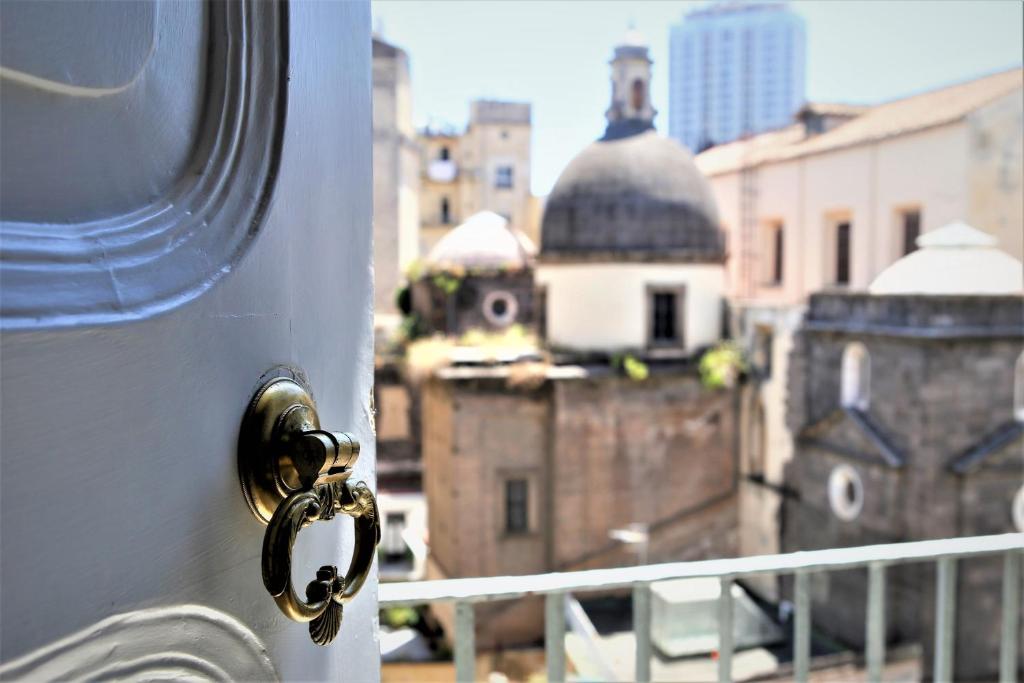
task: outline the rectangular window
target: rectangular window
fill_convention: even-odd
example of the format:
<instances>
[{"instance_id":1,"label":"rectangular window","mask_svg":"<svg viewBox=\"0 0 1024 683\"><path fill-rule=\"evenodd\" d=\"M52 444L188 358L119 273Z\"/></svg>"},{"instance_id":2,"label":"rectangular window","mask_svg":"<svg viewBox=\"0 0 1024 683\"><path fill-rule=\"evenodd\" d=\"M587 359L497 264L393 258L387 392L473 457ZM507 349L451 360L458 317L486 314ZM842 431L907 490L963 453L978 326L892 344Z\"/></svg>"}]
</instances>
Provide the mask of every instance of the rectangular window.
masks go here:
<instances>
[{"instance_id":1,"label":"rectangular window","mask_svg":"<svg viewBox=\"0 0 1024 683\"><path fill-rule=\"evenodd\" d=\"M783 280L784 248L784 229L782 223L776 226L774 233L772 283L777 284L781 284Z\"/></svg>"},{"instance_id":2,"label":"rectangular window","mask_svg":"<svg viewBox=\"0 0 1024 683\"><path fill-rule=\"evenodd\" d=\"M758 261L758 267L760 282L768 286L776 286L782 284L784 272L784 224L780 221L772 220L763 224L760 234L761 255Z\"/></svg>"},{"instance_id":3,"label":"rectangular window","mask_svg":"<svg viewBox=\"0 0 1024 683\"><path fill-rule=\"evenodd\" d=\"M447 225L451 223L450 203L447 197L442 198L440 206L440 222Z\"/></svg>"},{"instance_id":4,"label":"rectangular window","mask_svg":"<svg viewBox=\"0 0 1024 683\"><path fill-rule=\"evenodd\" d=\"M392 557L402 555L405 550L405 543L402 537L406 526L406 516L404 512L388 512L385 519L384 530L381 546L385 554Z\"/></svg>"},{"instance_id":5,"label":"rectangular window","mask_svg":"<svg viewBox=\"0 0 1024 683\"><path fill-rule=\"evenodd\" d=\"M850 281L850 239L851 225L849 221L841 221L836 226L836 240L835 283L839 285L848 285Z\"/></svg>"},{"instance_id":6,"label":"rectangular window","mask_svg":"<svg viewBox=\"0 0 1024 683\"><path fill-rule=\"evenodd\" d=\"M528 532L528 481L524 479L510 479L505 482L505 531L509 534L524 533Z\"/></svg>"},{"instance_id":7,"label":"rectangular window","mask_svg":"<svg viewBox=\"0 0 1024 683\"><path fill-rule=\"evenodd\" d=\"M495 183L495 187L501 189L509 189L513 187L513 176L514 170L512 166L499 166L496 168Z\"/></svg>"},{"instance_id":8,"label":"rectangular window","mask_svg":"<svg viewBox=\"0 0 1024 683\"><path fill-rule=\"evenodd\" d=\"M647 346L652 347L681 347L684 343L685 328L684 324L685 298L685 286L647 285Z\"/></svg>"},{"instance_id":9,"label":"rectangular window","mask_svg":"<svg viewBox=\"0 0 1024 683\"><path fill-rule=\"evenodd\" d=\"M677 339L676 320L676 298L674 293L664 292L656 292L653 296L653 326L652 337L655 342L673 342Z\"/></svg>"},{"instance_id":10,"label":"rectangular window","mask_svg":"<svg viewBox=\"0 0 1024 683\"><path fill-rule=\"evenodd\" d=\"M902 254L905 255L909 254L917 249L916 241L920 234L921 215L919 210L914 209L902 212L903 249Z\"/></svg>"}]
</instances>

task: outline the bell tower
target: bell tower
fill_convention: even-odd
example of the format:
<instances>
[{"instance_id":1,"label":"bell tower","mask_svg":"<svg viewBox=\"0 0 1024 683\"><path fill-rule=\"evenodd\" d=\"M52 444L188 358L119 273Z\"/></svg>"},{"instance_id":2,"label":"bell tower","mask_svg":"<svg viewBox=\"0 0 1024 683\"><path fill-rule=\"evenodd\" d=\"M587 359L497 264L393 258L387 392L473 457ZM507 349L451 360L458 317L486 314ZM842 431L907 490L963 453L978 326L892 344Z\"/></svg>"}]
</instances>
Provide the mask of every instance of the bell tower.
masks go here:
<instances>
[{"instance_id":1,"label":"bell tower","mask_svg":"<svg viewBox=\"0 0 1024 683\"><path fill-rule=\"evenodd\" d=\"M654 128L653 120L657 112L653 108L650 98L651 64L646 43L641 34L631 27L615 50L611 65L612 97L610 107L606 112L607 126L605 139L613 139L630 136Z\"/></svg>"}]
</instances>

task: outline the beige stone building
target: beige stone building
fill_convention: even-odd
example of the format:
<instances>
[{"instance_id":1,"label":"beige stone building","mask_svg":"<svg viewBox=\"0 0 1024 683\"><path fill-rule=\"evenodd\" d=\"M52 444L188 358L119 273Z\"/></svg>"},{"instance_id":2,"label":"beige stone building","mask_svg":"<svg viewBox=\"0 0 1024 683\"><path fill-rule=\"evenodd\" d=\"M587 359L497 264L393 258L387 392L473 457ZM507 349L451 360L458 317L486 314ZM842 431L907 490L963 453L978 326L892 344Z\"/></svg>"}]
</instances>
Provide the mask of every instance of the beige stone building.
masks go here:
<instances>
[{"instance_id":1,"label":"beige stone building","mask_svg":"<svg viewBox=\"0 0 1024 683\"><path fill-rule=\"evenodd\" d=\"M742 464L744 470L742 544L744 555L779 551L778 515L783 467L792 455L792 438L784 423L785 389L792 332L800 319L810 291L863 290L883 270L915 247L915 238L956 220L964 220L997 238L1000 248L1019 259L1024 249L1022 171L1022 70L1016 69L872 107L807 105L790 127L710 149L696 157L697 166L709 177L727 237L727 288L732 308L734 333L746 340L756 362L755 380L744 402Z\"/></svg>"},{"instance_id":2,"label":"beige stone building","mask_svg":"<svg viewBox=\"0 0 1024 683\"><path fill-rule=\"evenodd\" d=\"M471 102L469 122L464 133L426 129L418 137L421 148L420 223L419 251L424 255L450 230L478 212L488 210L504 216L514 229L522 231L537 242L536 212L530 190L531 136L531 105L526 103L478 100Z\"/></svg>"},{"instance_id":3,"label":"beige stone building","mask_svg":"<svg viewBox=\"0 0 1024 683\"><path fill-rule=\"evenodd\" d=\"M398 314L395 304L395 292L402 280L404 269L418 256L419 202L420 183L419 154L412 118L412 103L408 56L403 50L375 36L373 42L373 185L374 213L375 327L390 327L397 322Z\"/></svg>"},{"instance_id":4,"label":"beige stone building","mask_svg":"<svg viewBox=\"0 0 1024 683\"><path fill-rule=\"evenodd\" d=\"M735 556L737 519L734 391L705 389L693 370L684 366L657 367L645 381L635 381L598 364L555 366L523 383L521 367L451 367L440 371L423 389L423 482L429 509L429 555L426 578L517 575L638 564L637 548L612 539L610 531L637 525L648 534L642 557L651 563ZM543 634L543 607L540 599L479 606L477 610L478 642L483 646L531 643ZM434 606L434 612L452 634L453 614L448 606Z\"/></svg>"}]
</instances>

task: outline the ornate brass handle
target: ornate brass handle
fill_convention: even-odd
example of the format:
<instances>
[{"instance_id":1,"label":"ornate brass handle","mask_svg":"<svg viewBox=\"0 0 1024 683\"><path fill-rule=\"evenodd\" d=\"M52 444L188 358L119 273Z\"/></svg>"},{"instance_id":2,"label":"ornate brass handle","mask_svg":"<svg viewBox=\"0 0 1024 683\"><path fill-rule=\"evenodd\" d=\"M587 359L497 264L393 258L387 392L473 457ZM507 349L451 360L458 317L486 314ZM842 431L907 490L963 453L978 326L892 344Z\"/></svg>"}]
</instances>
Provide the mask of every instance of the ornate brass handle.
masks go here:
<instances>
[{"instance_id":1,"label":"ornate brass handle","mask_svg":"<svg viewBox=\"0 0 1024 683\"><path fill-rule=\"evenodd\" d=\"M355 597L369 574L380 538L379 514L374 496L363 482L353 485L347 482L359 453L359 444L350 434L322 431L310 393L291 378L276 378L268 382L256 393L243 420L239 445L239 468L243 491L254 516L268 527L263 540L262 569L264 585L282 612L294 621L309 622L310 637L319 645L330 644L341 625L343 605ZM299 530L317 521L331 519L338 513L353 517L355 524L355 542L351 563L344 577L339 577L336 565L324 565L307 587L305 600L297 595L291 581L291 553Z\"/></svg>"}]
</instances>

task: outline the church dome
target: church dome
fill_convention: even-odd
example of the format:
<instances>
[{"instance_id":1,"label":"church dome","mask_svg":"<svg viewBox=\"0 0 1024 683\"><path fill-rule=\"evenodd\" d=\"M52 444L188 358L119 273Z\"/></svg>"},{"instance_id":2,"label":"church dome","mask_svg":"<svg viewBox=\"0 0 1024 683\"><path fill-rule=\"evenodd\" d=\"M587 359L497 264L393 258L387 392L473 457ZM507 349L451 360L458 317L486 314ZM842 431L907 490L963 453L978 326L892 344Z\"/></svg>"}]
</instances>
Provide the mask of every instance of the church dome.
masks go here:
<instances>
[{"instance_id":1,"label":"church dome","mask_svg":"<svg viewBox=\"0 0 1024 683\"><path fill-rule=\"evenodd\" d=\"M520 269L529 266L536 251L534 244L526 235L510 226L507 219L491 211L482 211L468 218L465 222L453 229L437 242L425 259L426 264L431 270L462 269Z\"/></svg>"},{"instance_id":2,"label":"church dome","mask_svg":"<svg viewBox=\"0 0 1024 683\"><path fill-rule=\"evenodd\" d=\"M1024 293L1024 264L996 247L995 238L962 222L957 222L921 235L916 242L919 249L901 258L879 274L869 286L869 293L881 295L1017 295Z\"/></svg>"},{"instance_id":3,"label":"church dome","mask_svg":"<svg viewBox=\"0 0 1024 683\"><path fill-rule=\"evenodd\" d=\"M573 159L560 176L547 201L542 227L541 256L546 260L583 257L720 262L724 259L724 240L720 229L717 209L709 183L695 165L691 154L675 140L660 136L650 128L639 133L621 130L630 121L610 121L608 135L587 147Z\"/></svg>"}]
</instances>

